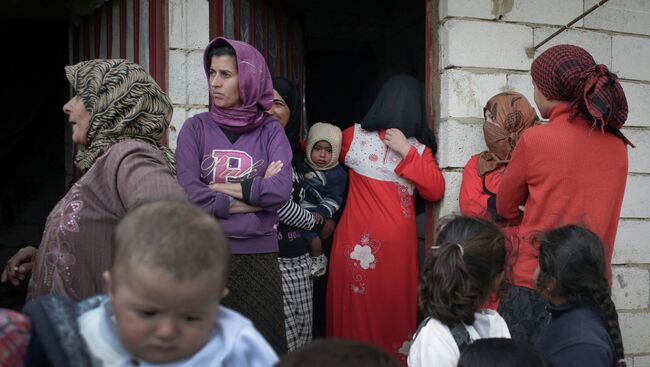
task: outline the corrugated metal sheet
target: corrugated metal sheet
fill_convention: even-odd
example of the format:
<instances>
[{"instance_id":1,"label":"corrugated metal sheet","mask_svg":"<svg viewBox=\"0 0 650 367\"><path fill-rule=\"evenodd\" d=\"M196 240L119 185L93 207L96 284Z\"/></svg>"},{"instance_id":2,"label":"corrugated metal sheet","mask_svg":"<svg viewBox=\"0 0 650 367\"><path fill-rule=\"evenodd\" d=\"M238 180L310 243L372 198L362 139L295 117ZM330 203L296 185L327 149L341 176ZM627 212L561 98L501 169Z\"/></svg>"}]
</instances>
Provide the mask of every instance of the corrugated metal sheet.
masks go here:
<instances>
[{"instance_id":1,"label":"corrugated metal sheet","mask_svg":"<svg viewBox=\"0 0 650 367\"><path fill-rule=\"evenodd\" d=\"M167 55L165 22L166 14L166 2L162 0L109 0L90 14L82 17L75 22L71 22L69 31L71 43L70 64L81 61L98 58L124 58L138 63L149 72L163 89L167 91L167 74L166 59Z\"/></svg>"},{"instance_id":2,"label":"corrugated metal sheet","mask_svg":"<svg viewBox=\"0 0 650 367\"><path fill-rule=\"evenodd\" d=\"M220 36L247 42L255 46L265 57L271 73L274 77L280 76L298 83L301 90L301 95L304 96L305 86L305 70L303 30L299 22L290 15L275 7L270 3L263 0L209 0L210 18L210 39ZM303 110L303 122L305 115Z\"/></svg>"}]
</instances>

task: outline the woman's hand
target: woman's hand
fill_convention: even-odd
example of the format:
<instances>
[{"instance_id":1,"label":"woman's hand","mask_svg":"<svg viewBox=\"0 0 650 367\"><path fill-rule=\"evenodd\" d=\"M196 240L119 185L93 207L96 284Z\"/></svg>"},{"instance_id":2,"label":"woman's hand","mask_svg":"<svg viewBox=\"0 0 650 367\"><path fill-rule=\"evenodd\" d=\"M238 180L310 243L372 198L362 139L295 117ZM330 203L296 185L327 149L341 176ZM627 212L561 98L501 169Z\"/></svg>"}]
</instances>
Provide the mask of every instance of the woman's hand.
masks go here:
<instances>
[{"instance_id":1,"label":"woman's hand","mask_svg":"<svg viewBox=\"0 0 650 367\"><path fill-rule=\"evenodd\" d=\"M32 271L34 265L35 257L37 251L36 247L28 246L27 247L21 248L14 256L10 258L0 277L1 282L4 283L10 282L12 285L17 286L23 281L28 278Z\"/></svg>"},{"instance_id":2,"label":"woman's hand","mask_svg":"<svg viewBox=\"0 0 650 367\"><path fill-rule=\"evenodd\" d=\"M401 130L394 128L390 128L386 130L385 137L383 141L390 149L396 152L402 156L402 158L406 157L411 147L407 139Z\"/></svg>"},{"instance_id":3,"label":"woman's hand","mask_svg":"<svg viewBox=\"0 0 650 367\"><path fill-rule=\"evenodd\" d=\"M283 166L283 162L278 160L278 161L271 162L268 166L264 175L264 178L269 178L275 175L280 172Z\"/></svg>"}]
</instances>

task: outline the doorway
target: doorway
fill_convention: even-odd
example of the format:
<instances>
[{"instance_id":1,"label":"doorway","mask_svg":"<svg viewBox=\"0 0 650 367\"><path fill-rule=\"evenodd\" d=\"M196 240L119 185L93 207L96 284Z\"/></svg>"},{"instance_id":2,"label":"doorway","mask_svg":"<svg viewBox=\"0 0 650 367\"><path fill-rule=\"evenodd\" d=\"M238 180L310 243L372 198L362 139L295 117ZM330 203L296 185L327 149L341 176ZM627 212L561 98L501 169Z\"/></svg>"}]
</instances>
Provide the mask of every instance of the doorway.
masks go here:
<instances>
[{"instance_id":1,"label":"doorway","mask_svg":"<svg viewBox=\"0 0 650 367\"><path fill-rule=\"evenodd\" d=\"M45 221L50 210L63 195L66 187L66 164L72 163L66 157L66 142L70 140L62 108L69 92L64 70L68 56L68 22L61 20L46 20L25 9L22 14L0 15L0 47L4 52L1 70L5 71L0 87L1 99L3 103L2 132L0 136L0 164L3 178L0 182L0 264L4 264L18 249L27 245L39 246ZM0 307L21 309L25 296L25 286L18 288L5 284L0 284Z\"/></svg>"}]
</instances>

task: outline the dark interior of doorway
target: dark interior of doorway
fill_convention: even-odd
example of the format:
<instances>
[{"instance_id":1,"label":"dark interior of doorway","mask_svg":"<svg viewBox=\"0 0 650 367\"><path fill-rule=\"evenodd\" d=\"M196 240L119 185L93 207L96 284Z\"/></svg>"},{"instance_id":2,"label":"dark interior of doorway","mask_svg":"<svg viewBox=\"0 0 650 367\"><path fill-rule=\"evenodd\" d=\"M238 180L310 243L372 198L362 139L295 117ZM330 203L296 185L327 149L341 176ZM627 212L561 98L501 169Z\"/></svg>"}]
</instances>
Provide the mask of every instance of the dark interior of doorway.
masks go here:
<instances>
[{"instance_id":1,"label":"dark interior of doorway","mask_svg":"<svg viewBox=\"0 0 650 367\"><path fill-rule=\"evenodd\" d=\"M0 183L0 262L3 268L8 259L21 247L28 245L38 246L47 215L58 199L62 197L66 187L66 130L62 108L69 93L68 86L63 70L68 58L68 23L61 20L36 19L27 11L19 16L0 15L0 47L3 51L0 68L3 72L3 80L0 84L0 96L3 106L0 139L0 166L2 173ZM0 307L17 309L21 307L25 296L25 287L17 288L0 283Z\"/></svg>"},{"instance_id":2,"label":"dark interior of doorway","mask_svg":"<svg viewBox=\"0 0 650 367\"><path fill-rule=\"evenodd\" d=\"M318 1L286 0L287 5L302 21L305 39L306 83L305 98L308 124L322 121L335 123L343 128L361 120L372 103L382 84L389 76L399 73L411 74L424 83L425 75L425 0L338 0Z\"/></svg>"},{"instance_id":3,"label":"dark interior of doorway","mask_svg":"<svg viewBox=\"0 0 650 367\"><path fill-rule=\"evenodd\" d=\"M384 81L393 75L403 73L412 75L424 85L425 77L425 65L426 5L425 0L337 0L319 1L285 0L287 8L302 21L305 45L305 102L307 125L317 122L329 122L337 125L343 129L361 121L372 104ZM313 338L325 336L325 302L326 276L314 280L313 319ZM422 260L424 239L424 214L417 217L420 261ZM325 244L325 251L330 250L331 242Z\"/></svg>"}]
</instances>

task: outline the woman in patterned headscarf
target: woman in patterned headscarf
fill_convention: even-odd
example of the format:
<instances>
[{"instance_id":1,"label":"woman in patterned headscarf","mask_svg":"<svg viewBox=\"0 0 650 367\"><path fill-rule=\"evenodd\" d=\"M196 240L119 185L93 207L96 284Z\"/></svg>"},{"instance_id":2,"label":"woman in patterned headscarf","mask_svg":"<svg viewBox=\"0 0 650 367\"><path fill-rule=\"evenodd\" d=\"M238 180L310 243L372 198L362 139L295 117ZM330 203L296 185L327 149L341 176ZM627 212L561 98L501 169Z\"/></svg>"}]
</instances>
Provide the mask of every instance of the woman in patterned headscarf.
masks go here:
<instances>
[{"instance_id":1,"label":"woman in patterned headscarf","mask_svg":"<svg viewBox=\"0 0 650 367\"><path fill-rule=\"evenodd\" d=\"M479 217L486 219L496 219L496 194L503 174L518 140L524 130L534 125L538 120L535 110L524 96L516 92L505 92L493 96L487 103L484 109L484 115L485 121L483 125L484 137L488 150L471 157L464 168L459 200L462 215Z\"/></svg>"},{"instance_id":2,"label":"woman in patterned headscarf","mask_svg":"<svg viewBox=\"0 0 650 367\"><path fill-rule=\"evenodd\" d=\"M597 64L591 55L582 48L571 45L560 45L550 48L536 58L531 67L535 100L542 117L549 119L549 123L523 132L499 187L496 204L498 214L511 223L520 223L517 244L514 248L511 281L513 285L502 300L498 311L508 323L513 338L533 340L545 313L534 275L538 265L538 250L536 234L567 224L578 224L589 229L598 235L605 245L606 274L611 277L610 265L626 181L628 164L627 149L629 142L620 131L627 117L627 101L615 74L610 73L605 65Z\"/></svg>"},{"instance_id":3,"label":"woman in patterned headscarf","mask_svg":"<svg viewBox=\"0 0 650 367\"><path fill-rule=\"evenodd\" d=\"M39 248L27 247L10 259L2 275L2 280L11 282L15 285L26 279L33 268L28 293L28 300L46 294L58 294L76 301L105 291L102 273L109 268L111 253L111 239L113 228L126 213L147 202L173 198L184 200L186 196L174 178L175 164L173 153L159 142L170 122L173 108L168 97L148 74L138 65L125 60L92 60L65 67L65 73L76 95L62 107L72 126L72 142L86 147L76 155L75 164L85 173L50 212Z\"/></svg>"}]
</instances>

